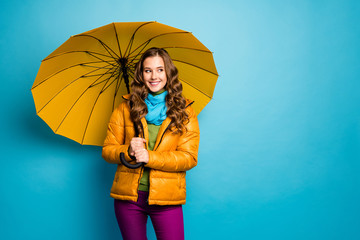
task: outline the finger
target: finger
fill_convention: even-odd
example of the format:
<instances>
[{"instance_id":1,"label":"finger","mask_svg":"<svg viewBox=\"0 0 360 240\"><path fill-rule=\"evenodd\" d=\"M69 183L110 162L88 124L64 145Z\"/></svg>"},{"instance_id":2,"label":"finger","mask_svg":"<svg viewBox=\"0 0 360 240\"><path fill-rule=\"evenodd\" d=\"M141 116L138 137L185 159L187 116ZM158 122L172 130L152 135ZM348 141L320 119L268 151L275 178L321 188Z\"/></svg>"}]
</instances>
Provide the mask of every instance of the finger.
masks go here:
<instances>
[{"instance_id":1,"label":"finger","mask_svg":"<svg viewBox=\"0 0 360 240\"><path fill-rule=\"evenodd\" d=\"M142 144L146 142L146 140L142 138L141 138L133 138L132 141L135 145L144 145Z\"/></svg>"},{"instance_id":2,"label":"finger","mask_svg":"<svg viewBox=\"0 0 360 240\"><path fill-rule=\"evenodd\" d=\"M146 149L142 148L143 149L139 149L135 150L135 154L140 156L141 155L142 155L146 152L144 151L148 151Z\"/></svg>"},{"instance_id":3,"label":"finger","mask_svg":"<svg viewBox=\"0 0 360 240\"><path fill-rule=\"evenodd\" d=\"M136 151L138 151L144 149L144 146L142 145L136 145L138 146L134 146L133 150Z\"/></svg>"},{"instance_id":4,"label":"finger","mask_svg":"<svg viewBox=\"0 0 360 240\"><path fill-rule=\"evenodd\" d=\"M130 143L131 148L134 150L138 148L143 147L143 138L132 138L132 139Z\"/></svg>"},{"instance_id":5,"label":"finger","mask_svg":"<svg viewBox=\"0 0 360 240\"><path fill-rule=\"evenodd\" d=\"M136 143L136 148L143 149L145 145L144 146L144 142L142 139L140 140Z\"/></svg>"},{"instance_id":6,"label":"finger","mask_svg":"<svg viewBox=\"0 0 360 240\"><path fill-rule=\"evenodd\" d=\"M136 162L143 162L144 156L140 155L136 155Z\"/></svg>"},{"instance_id":7,"label":"finger","mask_svg":"<svg viewBox=\"0 0 360 240\"><path fill-rule=\"evenodd\" d=\"M131 142L141 142L143 138L135 137L134 136L131 140Z\"/></svg>"},{"instance_id":8,"label":"finger","mask_svg":"<svg viewBox=\"0 0 360 240\"><path fill-rule=\"evenodd\" d=\"M147 150L143 148L141 149L137 149L135 152L136 159L137 158L142 158Z\"/></svg>"},{"instance_id":9,"label":"finger","mask_svg":"<svg viewBox=\"0 0 360 240\"><path fill-rule=\"evenodd\" d=\"M138 157L136 158L136 162L139 162L137 163L141 162L145 162L144 158L145 159L142 155L142 157Z\"/></svg>"},{"instance_id":10,"label":"finger","mask_svg":"<svg viewBox=\"0 0 360 240\"><path fill-rule=\"evenodd\" d=\"M136 158L137 160L135 161L140 162L148 163L149 159L148 151L145 149L140 149L142 150L138 150L136 154Z\"/></svg>"},{"instance_id":11,"label":"finger","mask_svg":"<svg viewBox=\"0 0 360 240\"><path fill-rule=\"evenodd\" d=\"M136 150L136 152L140 152L147 151L147 148L146 150L143 146L143 148L140 148Z\"/></svg>"}]
</instances>

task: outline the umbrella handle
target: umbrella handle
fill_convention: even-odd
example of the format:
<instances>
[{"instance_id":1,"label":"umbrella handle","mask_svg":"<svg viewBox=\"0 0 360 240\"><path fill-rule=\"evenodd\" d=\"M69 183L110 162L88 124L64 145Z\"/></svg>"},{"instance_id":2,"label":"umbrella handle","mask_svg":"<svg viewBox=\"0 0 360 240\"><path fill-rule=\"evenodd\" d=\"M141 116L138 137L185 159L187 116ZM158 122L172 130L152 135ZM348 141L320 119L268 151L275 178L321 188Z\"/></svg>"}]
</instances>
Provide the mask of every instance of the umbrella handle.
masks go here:
<instances>
[{"instance_id":1,"label":"umbrella handle","mask_svg":"<svg viewBox=\"0 0 360 240\"><path fill-rule=\"evenodd\" d=\"M122 164L126 166L127 168L134 169L141 167L144 164L141 162L135 164L131 164L125 160L125 155L122 151L120 154L120 159Z\"/></svg>"}]
</instances>

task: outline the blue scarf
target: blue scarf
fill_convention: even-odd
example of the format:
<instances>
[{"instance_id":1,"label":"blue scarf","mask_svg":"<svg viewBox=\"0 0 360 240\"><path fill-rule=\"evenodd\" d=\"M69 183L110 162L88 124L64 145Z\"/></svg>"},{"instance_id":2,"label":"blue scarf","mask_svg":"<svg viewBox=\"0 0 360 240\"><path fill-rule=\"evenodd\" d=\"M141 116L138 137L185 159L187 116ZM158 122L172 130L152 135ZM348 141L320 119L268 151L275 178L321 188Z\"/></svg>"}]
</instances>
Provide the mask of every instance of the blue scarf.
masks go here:
<instances>
[{"instance_id":1,"label":"blue scarf","mask_svg":"<svg viewBox=\"0 0 360 240\"><path fill-rule=\"evenodd\" d=\"M148 111L147 115L145 117L148 123L158 125L158 126L162 124L162 122L166 119L167 115L166 114L167 110L165 98L168 93L169 92L165 91L163 93L156 95L152 95L150 92L145 100L145 101Z\"/></svg>"}]
</instances>

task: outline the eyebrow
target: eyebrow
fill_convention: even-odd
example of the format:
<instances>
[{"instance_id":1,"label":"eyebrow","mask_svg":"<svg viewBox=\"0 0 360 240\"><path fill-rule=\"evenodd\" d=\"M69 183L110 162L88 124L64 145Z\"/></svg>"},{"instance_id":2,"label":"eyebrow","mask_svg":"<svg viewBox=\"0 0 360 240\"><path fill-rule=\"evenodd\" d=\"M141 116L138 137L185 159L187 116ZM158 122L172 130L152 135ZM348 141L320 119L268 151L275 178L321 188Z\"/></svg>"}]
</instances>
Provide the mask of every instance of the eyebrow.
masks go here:
<instances>
[{"instance_id":1,"label":"eyebrow","mask_svg":"<svg viewBox=\"0 0 360 240\"><path fill-rule=\"evenodd\" d=\"M144 67L144 69L152 69L149 67ZM157 66L159 67L155 67L158 68L165 68L162 66Z\"/></svg>"}]
</instances>

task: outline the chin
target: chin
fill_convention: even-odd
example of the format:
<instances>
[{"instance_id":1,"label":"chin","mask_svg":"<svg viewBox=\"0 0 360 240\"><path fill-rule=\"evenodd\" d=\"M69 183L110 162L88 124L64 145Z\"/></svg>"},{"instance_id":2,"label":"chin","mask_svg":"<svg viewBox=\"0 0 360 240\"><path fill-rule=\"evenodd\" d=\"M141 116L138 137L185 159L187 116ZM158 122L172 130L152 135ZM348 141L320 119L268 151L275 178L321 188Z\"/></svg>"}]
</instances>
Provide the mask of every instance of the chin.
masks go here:
<instances>
[{"instance_id":1,"label":"chin","mask_svg":"<svg viewBox=\"0 0 360 240\"><path fill-rule=\"evenodd\" d=\"M151 92L155 93L160 91L161 90L163 89L159 88L149 88L150 92Z\"/></svg>"}]
</instances>

